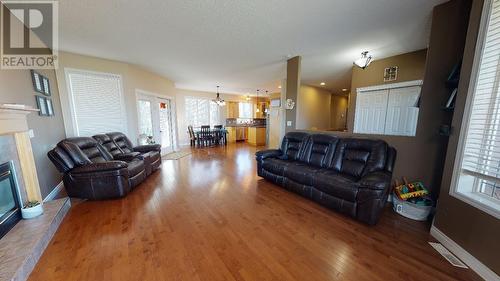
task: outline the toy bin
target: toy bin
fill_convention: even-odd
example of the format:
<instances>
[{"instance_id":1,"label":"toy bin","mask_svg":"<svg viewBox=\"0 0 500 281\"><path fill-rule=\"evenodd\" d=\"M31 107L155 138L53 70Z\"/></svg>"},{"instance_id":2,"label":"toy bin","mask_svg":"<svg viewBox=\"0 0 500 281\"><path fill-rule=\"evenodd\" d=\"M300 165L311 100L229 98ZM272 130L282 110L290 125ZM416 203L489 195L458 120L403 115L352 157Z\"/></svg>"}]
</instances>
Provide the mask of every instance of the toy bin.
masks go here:
<instances>
[{"instance_id":1,"label":"toy bin","mask_svg":"<svg viewBox=\"0 0 500 281\"><path fill-rule=\"evenodd\" d=\"M418 205L414 203L400 199L397 195L393 194L392 196L393 202L393 210L397 213L403 216L414 220L421 221L425 221L429 215L432 209L432 203L428 205ZM429 198L425 200L430 200Z\"/></svg>"}]
</instances>

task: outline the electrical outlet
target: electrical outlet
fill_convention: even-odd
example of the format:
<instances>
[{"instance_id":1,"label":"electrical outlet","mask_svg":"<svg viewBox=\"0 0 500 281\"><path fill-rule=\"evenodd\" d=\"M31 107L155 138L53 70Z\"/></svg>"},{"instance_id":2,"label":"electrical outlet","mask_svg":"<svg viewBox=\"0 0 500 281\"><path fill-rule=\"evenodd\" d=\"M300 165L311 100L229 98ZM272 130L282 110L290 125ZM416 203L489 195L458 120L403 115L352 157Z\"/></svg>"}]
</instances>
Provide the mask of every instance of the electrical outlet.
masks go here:
<instances>
[{"instance_id":1,"label":"electrical outlet","mask_svg":"<svg viewBox=\"0 0 500 281\"><path fill-rule=\"evenodd\" d=\"M28 132L30 138L34 138L35 136L33 128L32 130L31 128Z\"/></svg>"},{"instance_id":2,"label":"electrical outlet","mask_svg":"<svg viewBox=\"0 0 500 281\"><path fill-rule=\"evenodd\" d=\"M292 125L292 121L287 121L286 123L288 127L291 127Z\"/></svg>"}]
</instances>

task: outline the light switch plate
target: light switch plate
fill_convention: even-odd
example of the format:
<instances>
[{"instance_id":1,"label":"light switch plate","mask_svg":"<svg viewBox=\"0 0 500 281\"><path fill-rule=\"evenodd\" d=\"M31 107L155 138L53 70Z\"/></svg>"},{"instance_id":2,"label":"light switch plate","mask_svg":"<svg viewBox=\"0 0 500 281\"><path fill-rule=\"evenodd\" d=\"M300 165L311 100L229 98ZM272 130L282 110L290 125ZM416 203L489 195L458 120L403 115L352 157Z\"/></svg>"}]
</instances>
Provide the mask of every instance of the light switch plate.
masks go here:
<instances>
[{"instance_id":1,"label":"light switch plate","mask_svg":"<svg viewBox=\"0 0 500 281\"><path fill-rule=\"evenodd\" d=\"M288 127L291 127L292 125L292 121L287 121L286 123Z\"/></svg>"},{"instance_id":2,"label":"light switch plate","mask_svg":"<svg viewBox=\"0 0 500 281\"><path fill-rule=\"evenodd\" d=\"M34 138L35 136L33 128L32 130L31 128L28 132L30 138Z\"/></svg>"}]
</instances>

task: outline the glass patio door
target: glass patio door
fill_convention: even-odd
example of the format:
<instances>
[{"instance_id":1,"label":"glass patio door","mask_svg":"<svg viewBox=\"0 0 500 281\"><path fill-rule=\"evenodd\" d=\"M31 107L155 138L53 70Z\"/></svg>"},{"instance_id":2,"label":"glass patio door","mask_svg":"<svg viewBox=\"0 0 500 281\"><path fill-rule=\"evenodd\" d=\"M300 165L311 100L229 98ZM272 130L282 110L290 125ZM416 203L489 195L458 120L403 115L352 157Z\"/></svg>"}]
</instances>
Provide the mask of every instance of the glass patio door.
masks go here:
<instances>
[{"instance_id":1,"label":"glass patio door","mask_svg":"<svg viewBox=\"0 0 500 281\"><path fill-rule=\"evenodd\" d=\"M137 91L138 128L139 137L138 144L147 144L156 143L161 144L161 154L163 155L172 152L174 149L175 142L174 127L174 114L172 101L169 99L157 97L149 94L145 94L141 91Z\"/></svg>"},{"instance_id":2,"label":"glass patio door","mask_svg":"<svg viewBox=\"0 0 500 281\"><path fill-rule=\"evenodd\" d=\"M158 114L158 125L159 123L158 129L159 143L161 144L162 154L166 154L173 151L173 145L174 141L173 134L174 130L173 129L172 114L173 116L171 100L167 99L157 98Z\"/></svg>"}]
</instances>

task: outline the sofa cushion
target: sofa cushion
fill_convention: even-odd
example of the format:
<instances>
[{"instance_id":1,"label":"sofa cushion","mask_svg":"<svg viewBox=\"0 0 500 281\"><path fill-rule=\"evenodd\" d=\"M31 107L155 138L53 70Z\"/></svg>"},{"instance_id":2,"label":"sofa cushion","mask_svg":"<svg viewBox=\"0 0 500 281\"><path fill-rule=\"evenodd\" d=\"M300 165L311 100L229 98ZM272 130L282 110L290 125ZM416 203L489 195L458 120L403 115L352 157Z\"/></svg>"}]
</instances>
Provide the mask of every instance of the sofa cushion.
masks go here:
<instances>
[{"instance_id":1,"label":"sofa cushion","mask_svg":"<svg viewBox=\"0 0 500 281\"><path fill-rule=\"evenodd\" d=\"M321 170L321 168L313 166L309 166L308 164L304 163L295 162L293 163L289 163L284 171L285 177L290 179L294 181L305 185L312 186L313 178L317 172Z\"/></svg>"},{"instance_id":2,"label":"sofa cushion","mask_svg":"<svg viewBox=\"0 0 500 281\"><path fill-rule=\"evenodd\" d=\"M116 144L108 135L104 134L97 134L99 135L94 135L93 137L100 145L106 149L108 153L112 155L113 159L114 158L118 155L123 153L122 151Z\"/></svg>"},{"instance_id":3,"label":"sofa cushion","mask_svg":"<svg viewBox=\"0 0 500 281\"><path fill-rule=\"evenodd\" d=\"M341 174L337 172L331 171L321 171L323 172L316 173L313 179L312 185L317 189L323 192L332 196L353 202L355 202L359 186L354 177L345 174Z\"/></svg>"},{"instance_id":4,"label":"sofa cushion","mask_svg":"<svg viewBox=\"0 0 500 281\"><path fill-rule=\"evenodd\" d=\"M352 176L358 179L363 176L371 172L384 170L385 168L387 149L387 144L381 140L359 139L347 138L345 139L341 139L338 145L332 162L330 168L335 171L344 174Z\"/></svg>"},{"instance_id":5,"label":"sofa cushion","mask_svg":"<svg viewBox=\"0 0 500 281\"><path fill-rule=\"evenodd\" d=\"M109 136L120 149L122 151L125 153L128 153L133 152L133 146L131 142L126 135L120 132L111 132L113 133L108 133L105 135Z\"/></svg>"},{"instance_id":6,"label":"sofa cushion","mask_svg":"<svg viewBox=\"0 0 500 281\"><path fill-rule=\"evenodd\" d=\"M58 143L58 146L64 149L72 159L76 165L83 165L91 163L98 163L113 160L112 156L101 146L93 138L87 137L74 137L72 138L68 138Z\"/></svg>"},{"instance_id":7,"label":"sofa cushion","mask_svg":"<svg viewBox=\"0 0 500 281\"><path fill-rule=\"evenodd\" d=\"M281 150L283 153L283 159L294 160L299 160L304 146L307 138L308 138L309 134L302 132L291 132L286 134L284 138L283 138Z\"/></svg>"},{"instance_id":8,"label":"sofa cushion","mask_svg":"<svg viewBox=\"0 0 500 281\"><path fill-rule=\"evenodd\" d=\"M324 134L313 134L307 139L300 161L304 162L310 165L323 168L329 166L333 158L336 148L336 146L339 140L336 136Z\"/></svg>"},{"instance_id":9,"label":"sofa cushion","mask_svg":"<svg viewBox=\"0 0 500 281\"><path fill-rule=\"evenodd\" d=\"M284 175L285 168L290 164L293 162L291 161L274 158L269 158L264 160L262 165L263 169L267 170L267 171L277 175L282 176Z\"/></svg>"},{"instance_id":10,"label":"sofa cushion","mask_svg":"<svg viewBox=\"0 0 500 281\"><path fill-rule=\"evenodd\" d=\"M129 176L132 177L133 177L142 172L145 170L144 163L144 161L140 160L134 160L127 163L128 165Z\"/></svg>"}]
</instances>

